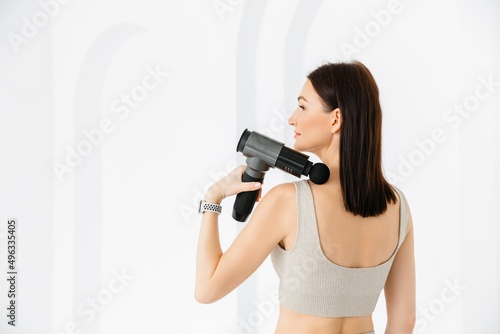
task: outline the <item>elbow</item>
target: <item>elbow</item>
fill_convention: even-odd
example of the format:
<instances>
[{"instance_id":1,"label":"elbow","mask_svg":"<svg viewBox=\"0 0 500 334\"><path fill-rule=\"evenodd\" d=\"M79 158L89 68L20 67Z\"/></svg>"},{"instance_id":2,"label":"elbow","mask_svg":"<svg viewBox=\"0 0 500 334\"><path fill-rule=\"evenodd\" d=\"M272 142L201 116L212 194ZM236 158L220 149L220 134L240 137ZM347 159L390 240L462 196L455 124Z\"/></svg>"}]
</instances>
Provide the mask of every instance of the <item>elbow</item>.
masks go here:
<instances>
[{"instance_id":1,"label":"elbow","mask_svg":"<svg viewBox=\"0 0 500 334\"><path fill-rule=\"evenodd\" d=\"M414 328L416 323L416 315L415 313L411 313L413 314L409 315L407 320L405 324L404 322L405 329L409 332L407 333L413 333Z\"/></svg>"},{"instance_id":2,"label":"elbow","mask_svg":"<svg viewBox=\"0 0 500 334\"><path fill-rule=\"evenodd\" d=\"M196 301L202 304L210 304L215 302L221 299L227 295L231 290L228 290L226 286L222 283L214 280L209 280L202 282L200 281L196 282L194 292L194 297Z\"/></svg>"},{"instance_id":3,"label":"elbow","mask_svg":"<svg viewBox=\"0 0 500 334\"><path fill-rule=\"evenodd\" d=\"M401 319L395 319L392 321L388 321L388 325L385 334L408 334L412 334L414 330L414 328L416 324L416 315L417 314L413 313L412 314L405 317Z\"/></svg>"},{"instance_id":4,"label":"elbow","mask_svg":"<svg viewBox=\"0 0 500 334\"><path fill-rule=\"evenodd\" d=\"M413 314L410 319L408 325L408 329L409 333L413 333L415 325L416 325L416 316L417 315Z\"/></svg>"},{"instance_id":5,"label":"elbow","mask_svg":"<svg viewBox=\"0 0 500 334\"><path fill-rule=\"evenodd\" d=\"M204 294L196 293L195 294L195 299L198 303L203 304L210 304L214 302L215 301L208 296Z\"/></svg>"},{"instance_id":6,"label":"elbow","mask_svg":"<svg viewBox=\"0 0 500 334\"><path fill-rule=\"evenodd\" d=\"M214 293L211 293L209 289L203 288L196 286L198 287L195 287L194 297L197 302L203 304L209 304L213 303L217 300L213 294Z\"/></svg>"}]
</instances>

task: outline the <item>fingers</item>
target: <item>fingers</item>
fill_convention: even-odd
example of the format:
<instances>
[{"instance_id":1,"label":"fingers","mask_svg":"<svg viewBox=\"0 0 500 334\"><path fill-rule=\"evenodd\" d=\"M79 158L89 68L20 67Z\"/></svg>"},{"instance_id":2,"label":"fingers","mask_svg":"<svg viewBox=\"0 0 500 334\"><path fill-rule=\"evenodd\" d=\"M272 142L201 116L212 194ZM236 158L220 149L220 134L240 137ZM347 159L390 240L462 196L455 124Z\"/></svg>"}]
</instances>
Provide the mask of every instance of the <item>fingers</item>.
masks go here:
<instances>
[{"instance_id":1,"label":"fingers","mask_svg":"<svg viewBox=\"0 0 500 334\"><path fill-rule=\"evenodd\" d=\"M241 182L241 191L254 191L261 188L261 183L257 182Z\"/></svg>"},{"instance_id":2,"label":"fingers","mask_svg":"<svg viewBox=\"0 0 500 334\"><path fill-rule=\"evenodd\" d=\"M262 188L261 190L262 184L259 182L240 182L241 187L238 192L253 191L260 189L257 201L260 199L260 194L261 196ZM238 165L240 166L236 167L235 171L237 170L239 174L239 175L243 175L246 169L246 165Z\"/></svg>"}]
</instances>

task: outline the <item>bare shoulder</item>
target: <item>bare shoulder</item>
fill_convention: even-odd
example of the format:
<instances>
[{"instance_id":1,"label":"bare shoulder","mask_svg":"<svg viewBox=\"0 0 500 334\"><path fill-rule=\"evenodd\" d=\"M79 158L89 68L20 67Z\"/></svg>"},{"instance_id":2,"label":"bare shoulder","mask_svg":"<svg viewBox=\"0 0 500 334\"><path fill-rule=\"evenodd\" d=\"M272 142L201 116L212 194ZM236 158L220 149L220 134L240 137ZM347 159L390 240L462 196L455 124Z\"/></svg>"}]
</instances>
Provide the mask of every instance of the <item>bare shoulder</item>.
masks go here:
<instances>
[{"instance_id":1,"label":"bare shoulder","mask_svg":"<svg viewBox=\"0 0 500 334\"><path fill-rule=\"evenodd\" d=\"M266 202L273 205L278 205L284 209L289 209L290 205L295 204L295 198L296 194L295 185L291 182L287 183L282 183L275 186L268 190L260 202Z\"/></svg>"},{"instance_id":2,"label":"bare shoulder","mask_svg":"<svg viewBox=\"0 0 500 334\"><path fill-rule=\"evenodd\" d=\"M262 213L273 217L273 219L282 221L288 219L290 215L290 211L294 211L295 204L295 187L293 183L283 183L276 185L267 191L260 201L257 207L257 210L262 212Z\"/></svg>"},{"instance_id":3,"label":"bare shoulder","mask_svg":"<svg viewBox=\"0 0 500 334\"><path fill-rule=\"evenodd\" d=\"M410 208L410 205L406 196L402 190L400 190L401 194L402 194L402 198L399 199L399 205L405 205L406 210L407 214L407 234L411 231L413 231L413 221Z\"/></svg>"},{"instance_id":4,"label":"bare shoulder","mask_svg":"<svg viewBox=\"0 0 500 334\"><path fill-rule=\"evenodd\" d=\"M282 183L277 185L273 187L268 191L266 195L277 196L281 197L288 196L295 196L295 186L293 182L289 182L285 183Z\"/></svg>"},{"instance_id":5,"label":"bare shoulder","mask_svg":"<svg viewBox=\"0 0 500 334\"><path fill-rule=\"evenodd\" d=\"M410 207L408 203L409 202L406 202L407 210L408 221L407 230L407 235L410 231L413 235L413 221L411 212Z\"/></svg>"},{"instance_id":6,"label":"bare shoulder","mask_svg":"<svg viewBox=\"0 0 500 334\"><path fill-rule=\"evenodd\" d=\"M279 229L281 232L281 239L290 235L294 227L293 221L294 223L296 220L296 194L295 185L293 183L284 183L276 185L267 191L260 201L255 212L255 216L265 218L266 222L271 222L275 229Z\"/></svg>"}]
</instances>

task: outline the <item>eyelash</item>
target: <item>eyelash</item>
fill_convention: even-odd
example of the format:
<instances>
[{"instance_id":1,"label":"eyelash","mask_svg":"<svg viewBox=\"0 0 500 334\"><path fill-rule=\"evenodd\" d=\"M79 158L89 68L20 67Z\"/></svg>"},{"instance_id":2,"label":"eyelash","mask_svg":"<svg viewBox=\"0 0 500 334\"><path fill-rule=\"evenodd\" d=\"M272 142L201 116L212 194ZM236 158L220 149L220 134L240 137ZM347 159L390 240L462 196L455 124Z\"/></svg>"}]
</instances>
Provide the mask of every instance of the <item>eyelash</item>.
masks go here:
<instances>
[{"instance_id":1,"label":"eyelash","mask_svg":"<svg viewBox=\"0 0 500 334\"><path fill-rule=\"evenodd\" d=\"M299 104L299 108L303 110L305 110L304 106L300 105Z\"/></svg>"}]
</instances>

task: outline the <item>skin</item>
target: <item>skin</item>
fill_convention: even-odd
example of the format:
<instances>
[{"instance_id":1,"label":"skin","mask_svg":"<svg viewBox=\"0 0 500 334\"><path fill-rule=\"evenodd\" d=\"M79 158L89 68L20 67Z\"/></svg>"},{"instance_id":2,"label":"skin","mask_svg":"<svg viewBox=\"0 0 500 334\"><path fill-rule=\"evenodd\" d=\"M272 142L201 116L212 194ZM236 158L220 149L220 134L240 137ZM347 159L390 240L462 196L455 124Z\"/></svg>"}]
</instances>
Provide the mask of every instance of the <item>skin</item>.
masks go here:
<instances>
[{"instance_id":1,"label":"skin","mask_svg":"<svg viewBox=\"0 0 500 334\"><path fill-rule=\"evenodd\" d=\"M294 148L299 151L309 152L318 156L330 169L330 178L323 186L309 182L313 194L321 247L325 255L330 261L342 266L355 268L376 266L390 258L398 243L399 217L400 200L395 204L389 202L387 212L377 217L362 218L345 211L343 206L339 175L339 144L342 116L339 108L329 113L308 79L300 92L297 108L288 121L296 133ZM293 247L296 235L297 208L295 198L295 186L291 183L285 183L271 188L259 202L250 220L225 253L221 249L218 231L218 215L207 211L202 215L197 252L195 298L199 303L213 303L231 292L250 276L261 264L277 244L287 250ZM388 319L385 333L412 333L415 322L415 273L413 227L410 210L407 235L395 258L384 288ZM310 334L365 333L373 330L372 316L326 318L297 313L280 304L280 313L275 334ZM221 203L223 199L243 191L261 189L261 183L242 183L241 177L245 169L245 165L241 165L209 188L205 196L205 202Z\"/></svg>"}]
</instances>

